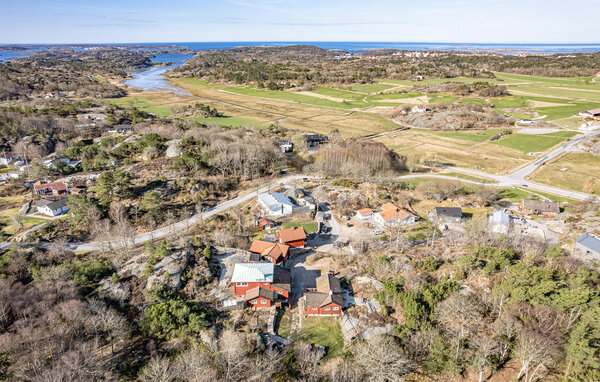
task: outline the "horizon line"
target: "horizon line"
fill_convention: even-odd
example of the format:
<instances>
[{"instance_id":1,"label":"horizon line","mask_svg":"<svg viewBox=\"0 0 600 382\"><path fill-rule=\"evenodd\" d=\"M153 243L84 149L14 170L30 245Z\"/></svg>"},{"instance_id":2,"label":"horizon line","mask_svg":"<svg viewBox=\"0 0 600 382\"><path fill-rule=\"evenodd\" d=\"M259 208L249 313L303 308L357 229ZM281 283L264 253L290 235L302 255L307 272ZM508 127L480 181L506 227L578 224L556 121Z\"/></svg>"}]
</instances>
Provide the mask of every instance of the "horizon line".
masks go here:
<instances>
[{"instance_id":1,"label":"horizon line","mask_svg":"<svg viewBox=\"0 0 600 382\"><path fill-rule=\"evenodd\" d=\"M202 43L386 43L409 44L454 44L477 45L600 45L600 42L519 42L452 42L430 41L388 41L384 40L380 41L370 40L291 40L284 41L278 40L222 40L220 41L143 41L121 42L44 42L35 43L31 42L26 43L6 42L0 42L0 45L6 46L21 45L114 45L147 44L179 44Z\"/></svg>"}]
</instances>

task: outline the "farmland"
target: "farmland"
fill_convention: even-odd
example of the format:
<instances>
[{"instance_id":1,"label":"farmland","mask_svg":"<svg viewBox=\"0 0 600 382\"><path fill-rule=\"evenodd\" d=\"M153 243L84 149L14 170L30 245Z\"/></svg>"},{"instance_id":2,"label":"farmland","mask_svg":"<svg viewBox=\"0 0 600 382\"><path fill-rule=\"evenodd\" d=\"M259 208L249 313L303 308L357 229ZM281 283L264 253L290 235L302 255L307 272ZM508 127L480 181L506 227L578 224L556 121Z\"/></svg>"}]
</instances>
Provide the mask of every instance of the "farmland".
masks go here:
<instances>
[{"instance_id":1,"label":"farmland","mask_svg":"<svg viewBox=\"0 0 600 382\"><path fill-rule=\"evenodd\" d=\"M568 153L568 154L547 163L536 171L531 176L531 180L538 183L550 185L565 189L581 192L586 192L596 194L600 193L600 158L592 154L586 153Z\"/></svg>"}]
</instances>

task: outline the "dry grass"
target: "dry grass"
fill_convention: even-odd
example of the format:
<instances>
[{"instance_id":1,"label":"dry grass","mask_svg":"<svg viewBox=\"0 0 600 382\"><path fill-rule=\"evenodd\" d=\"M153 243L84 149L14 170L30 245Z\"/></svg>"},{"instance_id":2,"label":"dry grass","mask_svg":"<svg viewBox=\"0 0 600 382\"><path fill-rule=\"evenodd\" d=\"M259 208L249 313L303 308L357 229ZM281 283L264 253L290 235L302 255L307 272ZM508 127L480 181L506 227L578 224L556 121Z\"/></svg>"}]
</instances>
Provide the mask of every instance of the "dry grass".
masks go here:
<instances>
[{"instance_id":1,"label":"dry grass","mask_svg":"<svg viewBox=\"0 0 600 382\"><path fill-rule=\"evenodd\" d=\"M388 131L397 127L394 123L378 114L361 112L288 102L281 100L260 98L222 91L218 86L208 85L199 80L187 79L171 79L174 84L192 93L197 97L194 102L200 102L215 107L226 115L230 116L251 118L266 124L277 123L283 127L295 130L310 131L326 134L335 129L339 130L343 137L350 137ZM140 98L144 95L140 93Z\"/></svg>"},{"instance_id":2,"label":"dry grass","mask_svg":"<svg viewBox=\"0 0 600 382\"><path fill-rule=\"evenodd\" d=\"M413 129L390 134L376 139L402 155L437 154L441 161L460 167L470 168L474 169L481 165L480 170L488 173L495 174L507 172L534 159L526 156L523 152L510 148L492 144L486 142L476 143L470 140L447 136L433 132Z\"/></svg>"},{"instance_id":3,"label":"dry grass","mask_svg":"<svg viewBox=\"0 0 600 382\"><path fill-rule=\"evenodd\" d=\"M570 153L566 155L549 162L533 173L531 180L536 182L574 191L600 194L600 158L588 153ZM566 171L559 171L562 169L566 169Z\"/></svg>"}]
</instances>

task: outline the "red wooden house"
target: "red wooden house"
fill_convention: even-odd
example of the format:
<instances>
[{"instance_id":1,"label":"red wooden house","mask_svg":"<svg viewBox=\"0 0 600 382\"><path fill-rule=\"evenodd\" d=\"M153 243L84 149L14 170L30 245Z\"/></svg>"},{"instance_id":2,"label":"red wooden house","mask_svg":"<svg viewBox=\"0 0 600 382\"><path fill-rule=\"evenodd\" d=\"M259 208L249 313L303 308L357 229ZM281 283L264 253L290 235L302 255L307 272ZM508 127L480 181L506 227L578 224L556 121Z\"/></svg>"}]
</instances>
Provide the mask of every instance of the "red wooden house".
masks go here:
<instances>
[{"instance_id":1,"label":"red wooden house","mask_svg":"<svg viewBox=\"0 0 600 382\"><path fill-rule=\"evenodd\" d=\"M269 219L263 218L262 218L258 220L258 226L263 230L269 230L274 228L275 224L275 222Z\"/></svg>"},{"instance_id":2,"label":"red wooden house","mask_svg":"<svg viewBox=\"0 0 600 382\"><path fill-rule=\"evenodd\" d=\"M281 244L285 244L291 247L298 247L302 248L305 244L307 239L306 234L303 227L294 227L290 228L284 229L277 231L277 236L278 240Z\"/></svg>"},{"instance_id":3,"label":"red wooden house","mask_svg":"<svg viewBox=\"0 0 600 382\"><path fill-rule=\"evenodd\" d=\"M261 240L253 240L251 247L248 251L257 256L251 256L251 262L257 262L261 260L271 261L274 264L280 264L285 265L285 264L289 258L290 251L290 247L288 245L263 241Z\"/></svg>"},{"instance_id":4,"label":"red wooden house","mask_svg":"<svg viewBox=\"0 0 600 382\"><path fill-rule=\"evenodd\" d=\"M280 306L288 301L291 290L291 275L290 271L284 268L277 266L270 262L262 262L258 263L241 263L235 264L233 274L230 282L234 287L234 294L245 301L251 306L257 308L266 308L273 305Z\"/></svg>"},{"instance_id":5,"label":"red wooden house","mask_svg":"<svg viewBox=\"0 0 600 382\"><path fill-rule=\"evenodd\" d=\"M33 191L35 195L60 195L68 193L67 186L62 181L52 182L38 181L34 183Z\"/></svg>"},{"instance_id":6,"label":"red wooden house","mask_svg":"<svg viewBox=\"0 0 600 382\"><path fill-rule=\"evenodd\" d=\"M338 278L329 273L317 278L316 283L316 288L310 290L304 294L304 315L307 316L312 315L333 316L341 314L344 303L340 282Z\"/></svg>"}]
</instances>

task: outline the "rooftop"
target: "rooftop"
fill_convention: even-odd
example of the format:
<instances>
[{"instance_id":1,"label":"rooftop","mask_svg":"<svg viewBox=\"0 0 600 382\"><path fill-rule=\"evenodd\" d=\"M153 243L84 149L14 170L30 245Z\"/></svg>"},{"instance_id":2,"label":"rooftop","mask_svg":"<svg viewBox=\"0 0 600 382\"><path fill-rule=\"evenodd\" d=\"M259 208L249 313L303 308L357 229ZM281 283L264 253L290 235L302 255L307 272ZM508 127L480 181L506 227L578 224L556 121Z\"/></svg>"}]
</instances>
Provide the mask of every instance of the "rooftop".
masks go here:
<instances>
[{"instance_id":1,"label":"rooftop","mask_svg":"<svg viewBox=\"0 0 600 382\"><path fill-rule=\"evenodd\" d=\"M235 264L233 273L231 283L246 282L273 282L274 278L274 264L268 262L263 263L241 263Z\"/></svg>"},{"instance_id":2,"label":"rooftop","mask_svg":"<svg viewBox=\"0 0 600 382\"><path fill-rule=\"evenodd\" d=\"M462 217L462 209L459 207L436 207L435 209L436 215L440 216L457 217Z\"/></svg>"},{"instance_id":3,"label":"rooftop","mask_svg":"<svg viewBox=\"0 0 600 382\"><path fill-rule=\"evenodd\" d=\"M306 234L303 228L304 227L293 227L291 228L283 229L279 231L279 236L282 242L291 242L295 241L306 240L307 239Z\"/></svg>"},{"instance_id":4,"label":"rooftop","mask_svg":"<svg viewBox=\"0 0 600 382\"><path fill-rule=\"evenodd\" d=\"M268 192L258 195L258 200L266 206L272 211L278 211L281 209L281 205L286 205L291 207L295 207L294 203L291 202L288 197L283 194L275 192Z\"/></svg>"},{"instance_id":5,"label":"rooftop","mask_svg":"<svg viewBox=\"0 0 600 382\"><path fill-rule=\"evenodd\" d=\"M559 213L560 211L559 203L557 202L526 199L522 199L524 210L532 210Z\"/></svg>"},{"instance_id":6,"label":"rooftop","mask_svg":"<svg viewBox=\"0 0 600 382\"><path fill-rule=\"evenodd\" d=\"M589 233L584 233L584 234L577 238L575 241L580 244L596 252L600 252L600 239L593 235Z\"/></svg>"}]
</instances>

